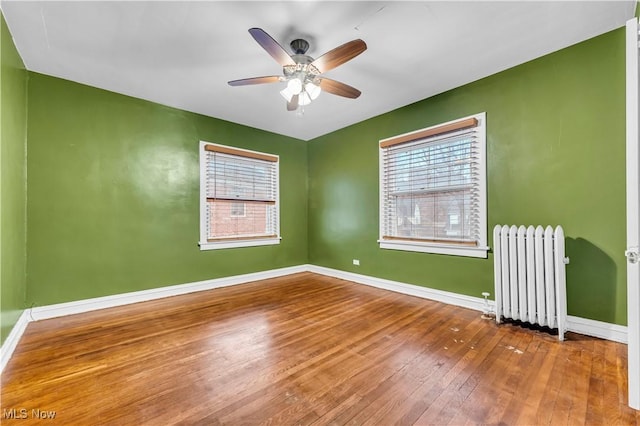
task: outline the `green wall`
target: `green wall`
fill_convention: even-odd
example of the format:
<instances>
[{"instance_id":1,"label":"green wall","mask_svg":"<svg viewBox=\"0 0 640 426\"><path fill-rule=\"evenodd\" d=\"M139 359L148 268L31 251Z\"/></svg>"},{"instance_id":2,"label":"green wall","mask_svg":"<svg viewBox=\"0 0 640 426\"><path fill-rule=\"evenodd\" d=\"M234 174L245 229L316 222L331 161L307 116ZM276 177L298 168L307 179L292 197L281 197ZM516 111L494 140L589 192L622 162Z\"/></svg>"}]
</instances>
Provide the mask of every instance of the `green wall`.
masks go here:
<instances>
[{"instance_id":1,"label":"green wall","mask_svg":"<svg viewBox=\"0 0 640 426\"><path fill-rule=\"evenodd\" d=\"M572 315L620 324L626 324L625 203L625 88L624 29L620 29L475 82L313 140L309 145L309 263L479 297L482 291L493 291L493 256L484 259L384 250L378 248L378 143L381 139L483 111L487 112L488 202L489 243L495 224L562 224L567 236L567 255L572 258L567 270L568 312ZM352 266L352 259L360 259L361 266Z\"/></svg>"},{"instance_id":2,"label":"green wall","mask_svg":"<svg viewBox=\"0 0 640 426\"><path fill-rule=\"evenodd\" d=\"M0 344L4 342L25 307L26 285L26 161L27 107L27 73L23 63L16 49L4 18L0 12L0 326Z\"/></svg>"},{"instance_id":3,"label":"green wall","mask_svg":"<svg viewBox=\"0 0 640 426\"><path fill-rule=\"evenodd\" d=\"M32 73L29 80L28 187L28 240L27 301L37 306L247 273L307 263L307 144L298 140L120 95L60 79ZM236 146L280 155L281 245L223 250L200 251L197 244L199 236L199 178L198 149L200 140Z\"/></svg>"}]
</instances>

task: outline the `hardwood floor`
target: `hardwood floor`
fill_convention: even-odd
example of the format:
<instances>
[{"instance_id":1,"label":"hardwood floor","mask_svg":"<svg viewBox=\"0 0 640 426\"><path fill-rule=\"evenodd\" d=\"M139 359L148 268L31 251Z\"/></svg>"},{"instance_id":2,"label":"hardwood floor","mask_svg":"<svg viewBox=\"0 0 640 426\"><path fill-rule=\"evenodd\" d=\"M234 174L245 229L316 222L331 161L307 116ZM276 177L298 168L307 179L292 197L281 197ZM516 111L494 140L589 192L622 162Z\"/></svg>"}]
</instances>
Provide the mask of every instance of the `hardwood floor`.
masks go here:
<instances>
[{"instance_id":1,"label":"hardwood floor","mask_svg":"<svg viewBox=\"0 0 640 426\"><path fill-rule=\"evenodd\" d=\"M478 312L309 273L301 274L61 318L31 323L2 376L2 423L36 423L35 414L55 412L55 420L38 420L46 424L151 424L310 425L535 424L640 424L640 413L626 407L626 346L570 333L563 344L551 335L481 319ZM27 415L25 420L6 419L11 416Z\"/></svg>"}]
</instances>

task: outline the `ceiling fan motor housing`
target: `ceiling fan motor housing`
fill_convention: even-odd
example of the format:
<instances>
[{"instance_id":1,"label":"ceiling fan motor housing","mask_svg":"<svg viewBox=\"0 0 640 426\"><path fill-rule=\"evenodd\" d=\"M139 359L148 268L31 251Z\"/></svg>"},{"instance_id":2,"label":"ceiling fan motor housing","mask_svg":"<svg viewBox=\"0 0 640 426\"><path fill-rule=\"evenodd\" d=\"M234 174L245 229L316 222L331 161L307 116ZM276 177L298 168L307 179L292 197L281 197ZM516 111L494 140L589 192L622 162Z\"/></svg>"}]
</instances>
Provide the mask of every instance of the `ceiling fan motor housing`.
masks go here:
<instances>
[{"instance_id":1,"label":"ceiling fan motor housing","mask_svg":"<svg viewBox=\"0 0 640 426\"><path fill-rule=\"evenodd\" d=\"M293 78L297 78L303 82L314 82L316 78L320 73L313 65L309 65L315 60L311 56L305 55L309 47L309 43L303 39L296 39L290 42L290 47L294 53L291 57L296 64L295 66L285 65L283 69L284 74L287 79Z\"/></svg>"},{"instance_id":2,"label":"ceiling fan motor housing","mask_svg":"<svg viewBox=\"0 0 640 426\"><path fill-rule=\"evenodd\" d=\"M309 47L309 44L306 40L302 39L296 39L292 41L291 40L290 46L293 52L297 55L304 55L307 51Z\"/></svg>"}]
</instances>

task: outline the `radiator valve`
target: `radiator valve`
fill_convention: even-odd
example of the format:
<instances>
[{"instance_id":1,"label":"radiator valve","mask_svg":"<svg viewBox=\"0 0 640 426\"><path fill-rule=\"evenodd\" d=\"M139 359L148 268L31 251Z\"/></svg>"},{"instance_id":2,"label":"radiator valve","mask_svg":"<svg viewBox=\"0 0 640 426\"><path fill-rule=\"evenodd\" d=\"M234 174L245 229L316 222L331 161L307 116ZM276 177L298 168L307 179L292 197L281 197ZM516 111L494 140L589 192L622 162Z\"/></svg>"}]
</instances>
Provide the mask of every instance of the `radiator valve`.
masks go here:
<instances>
[{"instance_id":1,"label":"radiator valve","mask_svg":"<svg viewBox=\"0 0 640 426\"><path fill-rule=\"evenodd\" d=\"M493 313L489 304L488 298L491 294L488 292L483 292L481 293L484 298L484 304L483 313L481 317L484 319L493 319L495 318Z\"/></svg>"}]
</instances>

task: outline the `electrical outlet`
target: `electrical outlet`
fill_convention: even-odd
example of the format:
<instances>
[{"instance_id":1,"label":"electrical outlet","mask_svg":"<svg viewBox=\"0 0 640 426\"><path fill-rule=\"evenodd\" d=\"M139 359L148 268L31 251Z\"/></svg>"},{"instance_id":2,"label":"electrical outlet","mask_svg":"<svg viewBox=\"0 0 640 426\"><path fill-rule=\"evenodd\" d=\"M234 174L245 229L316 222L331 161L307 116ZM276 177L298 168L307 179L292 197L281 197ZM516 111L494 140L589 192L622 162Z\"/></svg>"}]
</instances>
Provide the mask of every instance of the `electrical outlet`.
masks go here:
<instances>
[{"instance_id":1,"label":"electrical outlet","mask_svg":"<svg viewBox=\"0 0 640 426\"><path fill-rule=\"evenodd\" d=\"M353 265L359 266L360 265L360 261L357 259L353 259Z\"/></svg>"}]
</instances>

